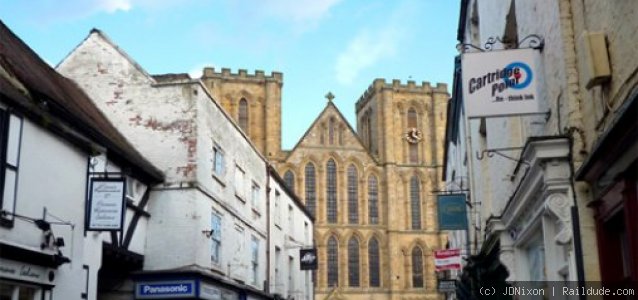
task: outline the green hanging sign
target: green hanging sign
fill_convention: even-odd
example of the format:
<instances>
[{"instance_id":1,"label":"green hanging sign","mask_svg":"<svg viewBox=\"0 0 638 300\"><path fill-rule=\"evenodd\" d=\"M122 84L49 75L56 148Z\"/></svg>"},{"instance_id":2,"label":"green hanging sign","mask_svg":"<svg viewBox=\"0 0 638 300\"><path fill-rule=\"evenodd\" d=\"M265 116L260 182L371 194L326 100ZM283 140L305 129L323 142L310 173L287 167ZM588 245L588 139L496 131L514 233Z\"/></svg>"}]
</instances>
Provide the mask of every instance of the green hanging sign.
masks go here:
<instances>
[{"instance_id":1,"label":"green hanging sign","mask_svg":"<svg viewBox=\"0 0 638 300\"><path fill-rule=\"evenodd\" d=\"M437 203L439 230L467 230L468 226L466 207L466 194L442 194L437 196Z\"/></svg>"}]
</instances>

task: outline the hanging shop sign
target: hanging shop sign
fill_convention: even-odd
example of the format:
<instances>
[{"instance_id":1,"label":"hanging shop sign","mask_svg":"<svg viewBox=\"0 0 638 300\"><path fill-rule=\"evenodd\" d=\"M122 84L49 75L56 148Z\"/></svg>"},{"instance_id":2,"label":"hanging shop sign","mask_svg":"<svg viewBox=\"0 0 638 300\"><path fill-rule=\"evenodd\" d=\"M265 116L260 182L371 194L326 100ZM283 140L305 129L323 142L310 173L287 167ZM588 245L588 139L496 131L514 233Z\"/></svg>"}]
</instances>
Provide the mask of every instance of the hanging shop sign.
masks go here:
<instances>
[{"instance_id":1,"label":"hanging shop sign","mask_svg":"<svg viewBox=\"0 0 638 300\"><path fill-rule=\"evenodd\" d=\"M10 279L45 285L52 285L55 277L54 269L52 269L37 265L14 261L12 260L0 258L0 279Z\"/></svg>"},{"instance_id":2,"label":"hanging shop sign","mask_svg":"<svg viewBox=\"0 0 638 300\"><path fill-rule=\"evenodd\" d=\"M509 50L468 53L463 54L462 59L463 98L465 105L465 110L468 118L506 116L530 114L536 114L540 113L538 86L542 75L539 71L540 61L540 51L535 49L515 49Z\"/></svg>"},{"instance_id":3,"label":"hanging shop sign","mask_svg":"<svg viewBox=\"0 0 638 300\"><path fill-rule=\"evenodd\" d=\"M300 269L303 270L316 270L318 267L318 262L317 251L316 247L311 249L300 249Z\"/></svg>"},{"instance_id":4,"label":"hanging shop sign","mask_svg":"<svg viewBox=\"0 0 638 300\"><path fill-rule=\"evenodd\" d=\"M195 280L181 280L179 281L153 282L140 282L136 284L135 295L136 299L168 299L191 298L196 296L196 284Z\"/></svg>"},{"instance_id":5,"label":"hanging shop sign","mask_svg":"<svg viewBox=\"0 0 638 300\"><path fill-rule=\"evenodd\" d=\"M439 226L439 230L467 230L468 226L466 207L466 194L439 194L437 197L437 205Z\"/></svg>"},{"instance_id":6,"label":"hanging shop sign","mask_svg":"<svg viewBox=\"0 0 638 300\"><path fill-rule=\"evenodd\" d=\"M460 249L447 249L445 250L438 250L434 252L435 264L435 268L436 272L439 272L447 270L461 270L461 262Z\"/></svg>"},{"instance_id":7,"label":"hanging shop sign","mask_svg":"<svg viewBox=\"0 0 638 300\"><path fill-rule=\"evenodd\" d=\"M86 231L118 231L122 230L124 221L125 203L125 180L122 178L92 178L90 182L90 192L88 201L87 220Z\"/></svg>"}]
</instances>

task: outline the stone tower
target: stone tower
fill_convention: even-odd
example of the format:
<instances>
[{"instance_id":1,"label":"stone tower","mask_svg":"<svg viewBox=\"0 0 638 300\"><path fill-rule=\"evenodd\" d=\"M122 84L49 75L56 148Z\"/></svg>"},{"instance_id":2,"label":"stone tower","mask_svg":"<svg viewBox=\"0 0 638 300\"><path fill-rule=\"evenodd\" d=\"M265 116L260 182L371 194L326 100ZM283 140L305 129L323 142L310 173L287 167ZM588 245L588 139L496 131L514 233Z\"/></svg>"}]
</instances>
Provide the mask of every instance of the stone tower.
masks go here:
<instances>
[{"instance_id":1,"label":"stone tower","mask_svg":"<svg viewBox=\"0 0 638 300\"><path fill-rule=\"evenodd\" d=\"M237 74L231 73L230 69L224 68L220 72L216 72L214 68L204 68L202 80L212 95L224 108L239 125L263 155L272 160L277 159L281 152L281 92L283 84L283 74L279 72L273 72L268 76L258 69L254 74L248 74L246 70L240 69Z\"/></svg>"}]
</instances>

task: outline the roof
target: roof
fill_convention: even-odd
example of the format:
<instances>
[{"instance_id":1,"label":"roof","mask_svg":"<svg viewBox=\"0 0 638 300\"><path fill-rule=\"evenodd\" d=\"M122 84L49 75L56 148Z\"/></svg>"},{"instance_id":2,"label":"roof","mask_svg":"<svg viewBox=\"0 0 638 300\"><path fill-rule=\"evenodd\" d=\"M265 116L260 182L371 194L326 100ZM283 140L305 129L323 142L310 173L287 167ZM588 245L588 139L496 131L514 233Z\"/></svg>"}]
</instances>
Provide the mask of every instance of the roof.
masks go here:
<instances>
[{"instance_id":1,"label":"roof","mask_svg":"<svg viewBox=\"0 0 638 300\"><path fill-rule=\"evenodd\" d=\"M108 149L109 159L131 168L134 174L153 182L163 181L164 176L162 172L145 159L117 130L95 105L91 99L72 81L56 72L19 38L0 20L0 63L2 67L8 74L0 77L0 94L4 100L9 101L28 116L37 121L46 121L45 117L53 117L67 126L80 133L94 142Z\"/></svg>"}]
</instances>

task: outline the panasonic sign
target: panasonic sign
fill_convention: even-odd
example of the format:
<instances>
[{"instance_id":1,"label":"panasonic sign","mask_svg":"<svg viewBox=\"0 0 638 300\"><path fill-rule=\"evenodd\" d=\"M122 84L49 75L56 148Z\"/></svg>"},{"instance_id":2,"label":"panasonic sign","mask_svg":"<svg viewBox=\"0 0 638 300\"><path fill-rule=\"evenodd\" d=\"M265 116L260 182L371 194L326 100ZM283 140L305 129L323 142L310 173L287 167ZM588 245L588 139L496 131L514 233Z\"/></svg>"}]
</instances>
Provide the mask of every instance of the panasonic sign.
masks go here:
<instances>
[{"instance_id":1,"label":"panasonic sign","mask_svg":"<svg viewBox=\"0 0 638 300\"><path fill-rule=\"evenodd\" d=\"M140 283L136 283L136 299L164 299L187 298L196 296L196 285L194 280L185 280L183 281L170 281L162 282Z\"/></svg>"}]
</instances>

